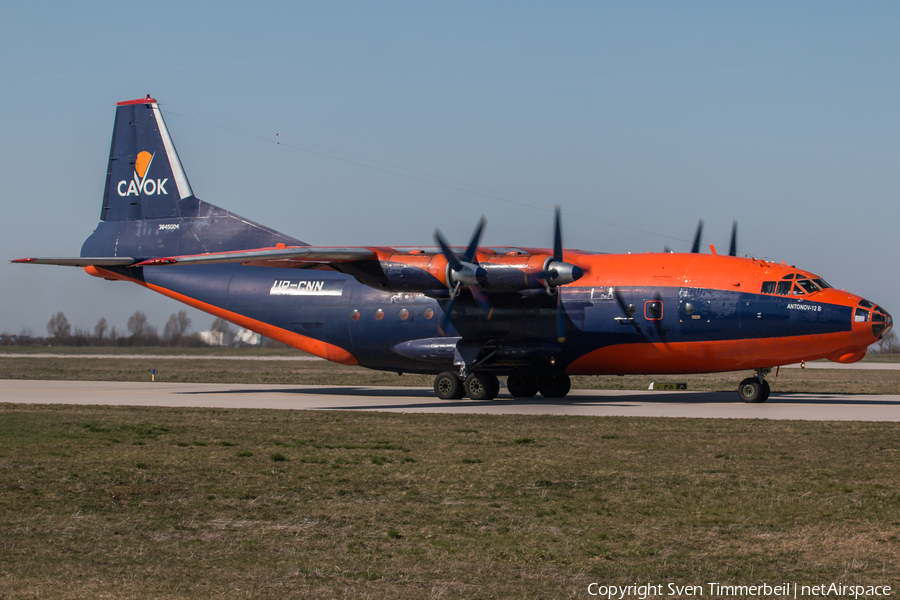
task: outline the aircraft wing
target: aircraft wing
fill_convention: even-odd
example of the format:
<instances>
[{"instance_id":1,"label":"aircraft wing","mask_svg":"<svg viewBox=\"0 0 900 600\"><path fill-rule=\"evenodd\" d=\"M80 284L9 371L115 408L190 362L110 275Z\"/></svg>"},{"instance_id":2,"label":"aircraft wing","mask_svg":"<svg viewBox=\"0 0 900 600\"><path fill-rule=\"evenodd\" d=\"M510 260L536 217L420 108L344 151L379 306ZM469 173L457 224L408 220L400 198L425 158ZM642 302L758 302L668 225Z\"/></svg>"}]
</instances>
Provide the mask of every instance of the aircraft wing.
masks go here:
<instances>
[{"instance_id":1,"label":"aircraft wing","mask_svg":"<svg viewBox=\"0 0 900 600\"><path fill-rule=\"evenodd\" d=\"M142 267L146 266L204 264L239 263L257 266L282 267L290 268L305 264L326 264L357 261L376 258L376 253L366 248L354 247L349 248L329 247L294 247L290 248L260 249L194 255L152 258L138 262L133 266Z\"/></svg>"},{"instance_id":2,"label":"aircraft wing","mask_svg":"<svg viewBox=\"0 0 900 600\"><path fill-rule=\"evenodd\" d=\"M302 266L328 264L371 259L377 257L375 252L365 248L306 247L295 247L291 248L271 248L182 256L158 257L142 260L131 257L69 257L23 258L10 261L17 264L40 264L82 267L90 266L105 267L137 267L171 265L238 263L260 266L294 268Z\"/></svg>"}]
</instances>

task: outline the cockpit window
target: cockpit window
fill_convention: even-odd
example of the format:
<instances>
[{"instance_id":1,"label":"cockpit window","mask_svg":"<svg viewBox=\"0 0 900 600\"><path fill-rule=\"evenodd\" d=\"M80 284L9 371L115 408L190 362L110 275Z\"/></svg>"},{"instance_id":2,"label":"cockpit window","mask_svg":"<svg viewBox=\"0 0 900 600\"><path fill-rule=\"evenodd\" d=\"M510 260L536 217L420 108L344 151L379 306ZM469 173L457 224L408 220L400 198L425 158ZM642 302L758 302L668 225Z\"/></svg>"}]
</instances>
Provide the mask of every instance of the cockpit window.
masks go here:
<instances>
[{"instance_id":1,"label":"cockpit window","mask_svg":"<svg viewBox=\"0 0 900 600\"><path fill-rule=\"evenodd\" d=\"M858 304L860 306L864 308L873 308L875 305L869 301L864 299L861 299Z\"/></svg>"},{"instance_id":2,"label":"cockpit window","mask_svg":"<svg viewBox=\"0 0 900 600\"><path fill-rule=\"evenodd\" d=\"M815 278L811 280L820 288L824 290L824 289L828 289L833 287L821 278Z\"/></svg>"},{"instance_id":3,"label":"cockpit window","mask_svg":"<svg viewBox=\"0 0 900 600\"><path fill-rule=\"evenodd\" d=\"M798 279L796 282L798 286L799 286L808 293L811 294L820 291L818 287L813 281L804 279Z\"/></svg>"},{"instance_id":4,"label":"cockpit window","mask_svg":"<svg viewBox=\"0 0 900 600\"><path fill-rule=\"evenodd\" d=\"M795 275L795 274L792 273L787 275L781 278L784 280L789 280L794 279Z\"/></svg>"},{"instance_id":5,"label":"cockpit window","mask_svg":"<svg viewBox=\"0 0 900 600\"><path fill-rule=\"evenodd\" d=\"M857 308L855 313L854 320L856 322L868 322L869 318L869 312L862 308Z\"/></svg>"},{"instance_id":6,"label":"cockpit window","mask_svg":"<svg viewBox=\"0 0 900 600\"><path fill-rule=\"evenodd\" d=\"M800 296L815 293L824 289L819 284L820 280L826 287L830 287L825 282L820 279L801 279L801 275L797 274L791 274L779 282L771 281L762 282L761 293L766 294L774 294L786 296ZM795 281L790 280L796 277Z\"/></svg>"}]
</instances>

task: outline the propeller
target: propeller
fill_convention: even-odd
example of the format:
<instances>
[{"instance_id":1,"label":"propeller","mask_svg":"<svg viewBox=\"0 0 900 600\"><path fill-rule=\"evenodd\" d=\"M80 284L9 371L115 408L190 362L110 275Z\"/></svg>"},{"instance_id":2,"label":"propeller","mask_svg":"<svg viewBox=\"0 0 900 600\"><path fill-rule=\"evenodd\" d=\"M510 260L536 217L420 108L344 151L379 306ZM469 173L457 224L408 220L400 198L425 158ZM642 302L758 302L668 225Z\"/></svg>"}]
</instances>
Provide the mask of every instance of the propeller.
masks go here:
<instances>
[{"instance_id":1,"label":"propeller","mask_svg":"<svg viewBox=\"0 0 900 600\"><path fill-rule=\"evenodd\" d=\"M456 256L437 228L434 236L447 260L446 282L450 292L450 300L446 307L439 323L439 330L443 336L455 302L463 286L471 293L475 302L485 311L490 319L493 310L487 295L481 288L487 279L487 271L476 263L476 252L486 221L483 216L474 232L466 251L462 257ZM547 257L540 272L528 274L529 280L542 284L548 295L556 295L556 337L559 342L565 341L566 337L565 313L558 287L579 280L584 274L584 270L573 264L564 262L561 223L561 209L558 205L555 209L553 255Z\"/></svg>"},{"instance_id":2,"label":"propeller","mask_svg":"<svg viewBox=\"0 0 900 600\"><path fill-rule=\"evenodd\" d=\"M486 310L490 311L490 304L486 296L476 286L484 282L487 277L486 271L475 262L475 254L487 220L482 216L473 234L461 261L449 246L437 228L434 233L434 238L439 244L443 254L448 261L446 280L448 286L451 290L450 300L444 311L439 324L439 331L443 336L455 302L462 287L467 287L472 293L473 297L479 305Z\"/></svg>"},{"instance_id":3,"label":"propeller","mask_svg":"<svg viewBox=\"0 0 900 600\"><path fill-rule=\"evenodd\" d=\"M544 272L548 275L545 281L546 285L551 286L560 279L560 267L567 264L563 262L562 234L561 229L561 207L557 205L554 212L554 253L552 259L544 264ZM561 343L566 340L565 321L565 316L562 305L561 300L562 295L559 289L555 289L557 302L556 313L556 333L557 341ZM567 265L577 269L574 265Z\"/></svg>"},{"instance_id":4,"label":"propeller","mask_svg":"<svg viewBox=\"0 0 900 600\"><path fill-rule=\"evenodd\" d=\"M698 224L692 245L691 253L700 253L700 246L702 235L703 225L704 227L704 222L701 218L698 223Z\"/></svg>"},{"instance_id":5,"label":"propeller","mask_svg":"<svg viewBox=\"0 0 900 600\"><path fill-rule=\"evenodd\" d=\"M737 256L737 227L738 223L734 219L733 224L732 231L729 250L729 256Z\"/></svg>"}]
</instances>

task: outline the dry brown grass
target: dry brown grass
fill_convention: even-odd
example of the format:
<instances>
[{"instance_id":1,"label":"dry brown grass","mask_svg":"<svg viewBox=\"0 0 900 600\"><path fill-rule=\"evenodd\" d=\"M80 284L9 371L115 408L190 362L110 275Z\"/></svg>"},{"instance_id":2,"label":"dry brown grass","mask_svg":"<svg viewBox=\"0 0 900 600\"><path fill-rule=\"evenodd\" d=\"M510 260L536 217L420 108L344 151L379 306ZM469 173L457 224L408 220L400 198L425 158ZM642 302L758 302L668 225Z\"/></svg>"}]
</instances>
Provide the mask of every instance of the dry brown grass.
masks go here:
<instances>
[{"instance_id":1,"label":"dry brown grass","mask_svg":"<svg viewBox=\"0 0 900 600\"><path fill-rule=\"evenodd\" d=\"M839 581L900 586L900 428L898 424L450 415L0 405L0 598L154 597L315 598L466 598L587 597L587 583L675 582L680 584Z\"/></svg>"}]
</instances>

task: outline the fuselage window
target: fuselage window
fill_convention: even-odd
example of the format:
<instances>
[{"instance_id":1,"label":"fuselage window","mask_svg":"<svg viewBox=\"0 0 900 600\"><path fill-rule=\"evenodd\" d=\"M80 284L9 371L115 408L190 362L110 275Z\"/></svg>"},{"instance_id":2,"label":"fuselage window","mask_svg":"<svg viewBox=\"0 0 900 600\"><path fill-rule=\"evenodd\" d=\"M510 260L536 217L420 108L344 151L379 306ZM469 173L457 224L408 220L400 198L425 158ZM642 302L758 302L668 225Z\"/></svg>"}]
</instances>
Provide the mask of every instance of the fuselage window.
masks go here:
<instances>
[{"instance_id":1,"label":"fuselage window","mask_svg":"<svg viewBox=\"0 0 900 600\"><path fill-rule=\"evenodd\" d=\"M768 282L763 282L762 286L761 293L766 294L776 294L776 282L772 281L766 281Z\"/></svg>"},{"instance_id":2,"label":"fuselage window","mask_svg":"<svg viewBox=\"0 0 900 600\"><path fill-rule=\"evenodd\" d=\"M784 296L790 295L791 290L792 286L792 281L779 281L777 287L776 294L781 295L786 295Z\"/></svg>"},{"instance_id":3,"label":"fuselage window","mask_svg":"<svg viewBox=\"0 0 900 600\"><path fill-rule=\"evenodd\" d=\"M658 320L662 318L663 310L663 303L660 301L649 301L645 303L645 318L649 320Z\"/></svg>"},{"instance_id":4,"label":"fuselage window","mask_svg":"<svg viewBox=\"0 0 900 600\"><path fill-rule=\"evenodd\" d=\"M374 315L376 320L382 320L384 317L384 313L383 309L378 308L375 312Z\"/></svg>"},{"instance_id":5,"label":"fuselage window","mask_svg":"<svg viewBox=\"0 0 900 600\"><path fill-rule=\"evenodd\" d=\"M432 319L434 315L434 311L430 308L426 308L424 312L424 316L426 320L428 320Z\"/></svg>"},{"instance_id":6,"label":"fuselage window","mask_svg":"<svg viewBox=\"0 0 900 600\"><path fill-rule=\"evenodd\" d=\"M401 320L407 320L409 316L409 312L407 308L402 308L399 312L399 316Z\"/></svg>"},{"instance_id":7,"label":"fuselage window","mask_svg":"<svg viewBox=\"0 0 900 600\"><path fill-rule=\"evenodd\" d=\"M351 320L355 321L359 320L360 317L360 313L358 309L353 309L350 314Z\"/></svg>"}]
</instances>

